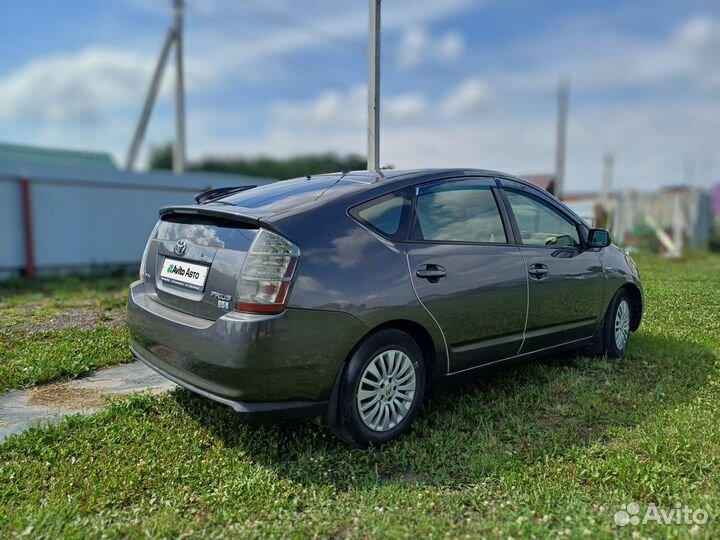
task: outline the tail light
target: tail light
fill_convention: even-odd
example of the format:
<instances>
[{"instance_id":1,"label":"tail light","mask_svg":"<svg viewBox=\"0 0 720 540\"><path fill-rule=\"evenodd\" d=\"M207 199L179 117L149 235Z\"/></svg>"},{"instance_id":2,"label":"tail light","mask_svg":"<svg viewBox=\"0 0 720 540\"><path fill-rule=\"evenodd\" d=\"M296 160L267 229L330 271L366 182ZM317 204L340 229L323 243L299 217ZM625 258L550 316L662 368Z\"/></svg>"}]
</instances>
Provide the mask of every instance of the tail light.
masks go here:
<instances>
[{"instance_id":1,"label":"tail light","mask_svg":"<svg viewBox=\"0 0 720 540\"><path fill-rule=\"evenodd\" d=\"M261 228L248 252L237 288L235 310L256 313L280 313L285 309L290 286L300 254L299 248L291 242L279 235Z\"/></svg>"},{"instance_id":2,"label":"tail light","mask_svg":"<svg viewBox=\"0 0 720 540\"><path fill-rule=\"evenodd\" d=\"M160 223L158 220L155 225L146 243L142 256L140 264L139 274L139 278L141 281L145 281L146 268L147 262L146 262L149 250L150 245L152 240L155 236Z\"/></svg>"}]
</instances>

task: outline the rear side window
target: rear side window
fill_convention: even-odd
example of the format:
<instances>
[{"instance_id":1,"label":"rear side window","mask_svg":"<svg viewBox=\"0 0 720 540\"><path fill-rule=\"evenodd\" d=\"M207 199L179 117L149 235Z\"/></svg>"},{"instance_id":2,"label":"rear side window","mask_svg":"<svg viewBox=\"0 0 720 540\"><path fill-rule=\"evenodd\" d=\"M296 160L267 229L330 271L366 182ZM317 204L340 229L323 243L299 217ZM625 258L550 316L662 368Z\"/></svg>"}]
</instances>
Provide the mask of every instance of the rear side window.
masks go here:
<instances>
[{"instance_id":1,"label":"rear side window","mask_svg":"<svg viewBox=\"0 0 720 540\"><path fill-rule=\"evenodd\" d=\"M352 209L350 213L354 217L383 236L394 240L401 239L404 234L405 229L404 225L410 204L410 199L407 192L396 192L364 203Z\"/></svg>"},{"instance_id":2,"label":"rear side window","mask_svg":"<svg viewBox=\"0 0 720 540\"><path fill-rule=\"evenodd\" d=\"M461 181L420 188L417 198L414 224L410 239L440 242L493 243L508 243L495 197L490 187L477 185L471 182Z\"/></svg>"}]
</instances>

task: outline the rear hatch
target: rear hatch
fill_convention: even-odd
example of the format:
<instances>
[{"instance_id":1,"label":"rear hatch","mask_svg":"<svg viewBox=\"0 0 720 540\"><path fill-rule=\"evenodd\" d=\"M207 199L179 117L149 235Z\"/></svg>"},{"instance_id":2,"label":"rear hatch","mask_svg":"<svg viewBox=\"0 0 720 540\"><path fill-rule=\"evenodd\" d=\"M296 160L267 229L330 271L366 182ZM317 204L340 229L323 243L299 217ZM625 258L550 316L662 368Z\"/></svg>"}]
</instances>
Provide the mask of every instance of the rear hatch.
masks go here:
<instances>
[{"instance_id":1,"label":"rear hatch","mask_svg":"<svg viewBox=\"0 0 720 540\"><path fill-rule=\"evenodd\" d=\"M232 310L237 286L246 256L259 230L258 226L250 220L243 222L214 215L209 215L167 212L162 215L155 232L149 243L145 262L146 286L157 294L157 300L164 305L173 309L204 318L214 320Z\"/></svg>"},{"instance_id":2,"label":"rear hatch","mask_svg":"<svg viewBox=\"0 0 720 540\"><path fill-rule=\"evenodd\" d=\"M279 217L295 212L305 211L322 202L362 188L365 184L364 180L349 175L333 174L310 179L304 178L272 183L244 191L205 204L168 207L161 210L160 219L155 233L149 242L145 261L145 281L150 293L155 292L159 302L170 308L204 318L214 320L232 310L244 264L253 241L260 232L260 219L265 228L273 229Z\"/></svg>"}]
</instances>

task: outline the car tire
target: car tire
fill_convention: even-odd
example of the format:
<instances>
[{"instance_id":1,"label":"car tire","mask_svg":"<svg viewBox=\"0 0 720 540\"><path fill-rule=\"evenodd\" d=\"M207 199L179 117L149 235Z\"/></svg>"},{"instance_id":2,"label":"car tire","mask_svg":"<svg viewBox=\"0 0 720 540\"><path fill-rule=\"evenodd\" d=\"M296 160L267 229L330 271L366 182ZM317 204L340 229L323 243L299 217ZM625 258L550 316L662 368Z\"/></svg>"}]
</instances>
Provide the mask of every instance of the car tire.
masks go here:
<instances>
[{"instance_id":1,"label":"car tire","mask_svg":"<svg viewBox=\"0 0 720 540\"><path fill-rule=\"evenodd\" d=\"M422 351L415 341L406 333L396 329L384 329L370 335L356 348L347 363L340 381L338 411L338 420L335 431L345 441L358 447L379 446L395 439L408 432L422 405L426 379L426 370Z\"/></svg>"},{"instance_id":2,"label":"car tire","mask_svg":"<svg viewBox=\"0 0 720 540\"><path fill-rule=\"evenodd\" d=\"M601 353L612 358L618 358L624 355L630 335L631 311L631 305L629 296L624 289L619 289L613 298L609 306L604 319L602 330L602 349Z\"/></svg>"}]
</instances>

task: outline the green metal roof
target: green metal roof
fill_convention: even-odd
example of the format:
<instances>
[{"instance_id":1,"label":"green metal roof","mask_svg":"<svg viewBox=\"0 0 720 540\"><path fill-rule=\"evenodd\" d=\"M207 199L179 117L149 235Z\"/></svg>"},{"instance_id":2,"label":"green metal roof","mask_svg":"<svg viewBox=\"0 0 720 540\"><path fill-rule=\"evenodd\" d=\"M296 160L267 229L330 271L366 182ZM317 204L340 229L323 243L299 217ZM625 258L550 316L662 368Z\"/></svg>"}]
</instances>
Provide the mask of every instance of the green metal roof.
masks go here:
<instances>
[{"instance_id":1,"label":"green metal roof","mask_svg":"<svg viewBox=\"0 0 720 540\"><path fill-rule=\"evenodd\" d=\"M110 154L98 152L52 149L23 145L0 143L0 162L40 163L50 165L66 165L108 168L117 168Z\"/></svg>"}]
</instances>

